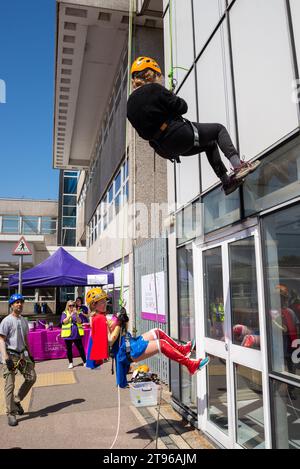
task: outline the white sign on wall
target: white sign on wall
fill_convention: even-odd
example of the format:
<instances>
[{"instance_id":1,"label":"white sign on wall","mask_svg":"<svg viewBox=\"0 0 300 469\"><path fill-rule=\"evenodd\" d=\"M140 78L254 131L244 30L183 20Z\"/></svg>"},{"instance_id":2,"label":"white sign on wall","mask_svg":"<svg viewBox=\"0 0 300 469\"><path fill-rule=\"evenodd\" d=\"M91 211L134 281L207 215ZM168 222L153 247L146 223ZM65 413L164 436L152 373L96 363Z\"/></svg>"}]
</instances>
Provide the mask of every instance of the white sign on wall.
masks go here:
<instances>
[{"instance_id":1,"label":"white sign on wall","mask_svg":"<svg viewBox=\"0 0 300 469\"><path fill-rule=\"evenodd\" d=\"M151 274L145 275L141 277L142 305L142 318L159 322L164 323L166 322L165 299L165 274L163 271L155 274ZM155 283L155 277L156 279L156 286Z\"/></svg>"},{"instance_id":2,"label":"white sign on wall","mask_svg":"<svg viewBox=\"0 0 300 469\"><path fill-rule=\"evenodd\" d=\"M94 275L87 275L87 284L90 285L106 285L108 282L108 278L107 274L98 274Z\"/></svg>"}]
</instances>

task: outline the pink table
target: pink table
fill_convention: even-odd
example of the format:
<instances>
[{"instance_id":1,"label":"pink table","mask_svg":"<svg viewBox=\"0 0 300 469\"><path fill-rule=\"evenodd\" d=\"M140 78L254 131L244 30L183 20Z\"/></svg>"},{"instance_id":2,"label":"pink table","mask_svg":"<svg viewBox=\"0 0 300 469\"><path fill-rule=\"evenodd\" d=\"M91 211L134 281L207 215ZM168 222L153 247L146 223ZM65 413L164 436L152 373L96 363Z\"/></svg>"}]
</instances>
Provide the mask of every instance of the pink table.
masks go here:
<instances>
[{"instance_id":1,"label":"pink table","mask_svg":"<svg viewBox=\"0 0 300 469\"><path fill-rule=\"evenodd\" d=\"M64 340L60 336L61 328L54 328L53 330L45 329L39 329L29 332L28 339L31 353L35 360L39 361L46 360L63 358L67 358L66 352L66 348ZM90 328L84 328L84 335L82 338L83 345L86 353L87 353L88 342L90 335ZM79 354L74 344L73 343L73 356L78 358Z\"/></svg>"}]
</instances>

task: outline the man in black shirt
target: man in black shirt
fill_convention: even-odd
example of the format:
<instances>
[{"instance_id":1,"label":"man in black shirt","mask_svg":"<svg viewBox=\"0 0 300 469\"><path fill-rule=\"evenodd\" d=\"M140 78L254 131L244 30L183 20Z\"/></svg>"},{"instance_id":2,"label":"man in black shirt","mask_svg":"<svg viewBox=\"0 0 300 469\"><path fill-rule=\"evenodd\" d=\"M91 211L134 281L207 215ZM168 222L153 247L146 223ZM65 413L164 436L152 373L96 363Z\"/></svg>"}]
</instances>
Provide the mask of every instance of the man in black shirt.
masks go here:
<instances>
[{"instance_id":1,"label":"man in black shirt","mask_svg":"<svg viewBox=\"0 0 300 469\"><path fill-rule=\"evenodd\" d=\"M208 160L214 171L222 183L223 189L226 195L230 194L244 182L244 178L258 167L259 161L251 163L242 162L225 127L220 124L202 124L188 121L182 117L188 111L188 106L185 101L161 85L162 74L159 65L152 59L148 57L139 57L134 62L131 69L132 82L134 91L130 96L127 103L127 117L142 139L148 140L151 147L162 157L179 162L179 156L189 156L203 152L207 155ZM218 146L233 166L233 174L228 177L226 168L222 161Z\"/></svg>"}]
</instances>

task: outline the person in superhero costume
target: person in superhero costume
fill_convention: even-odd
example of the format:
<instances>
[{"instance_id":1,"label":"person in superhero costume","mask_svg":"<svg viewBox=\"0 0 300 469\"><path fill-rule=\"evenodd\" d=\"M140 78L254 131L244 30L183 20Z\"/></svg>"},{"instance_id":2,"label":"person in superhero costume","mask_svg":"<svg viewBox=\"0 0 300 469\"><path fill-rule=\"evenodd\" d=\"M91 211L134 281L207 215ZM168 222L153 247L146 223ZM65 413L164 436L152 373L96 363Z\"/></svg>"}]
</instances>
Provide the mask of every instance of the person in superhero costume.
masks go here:
<instances>
[{"instance_id":1,"label":"person in superhero costume","mask_svg":"<svg viewBox=\"0 0 300 469\"><path fill-rule=\"evenodd\" d=\"M107 308L106 310L107 294L100 288L94 288L89 291L87 295L87 305L89 306L91 313L91 335L89 341L88 347L86 367L93 369L99 368L99 367L108 357L108 347L107 324L106 318Z\"/></svg>"},{"instance_id":2,"label":"person in superhero costume","mask_svg":"<svg viewBox=\"0 0 300 469\"><path fill-rule=\"evenodd\" d=\"M124 308L118 316L114 315L111 319L106 319L106 307L107 295L100 287L89 290L86 299L86 304L91 305L90 309L99 313L96 317L102 317L95 322L94 317L92 324L92 338L93 344L90 358L99 359L107 358L108 354L108 345L110 345L116 361L116 373L117 385L123 388L127 386L127 380L126 376L132 362L138 362L146 359L160 352L172 360L177 362L186 366L190 374L194 374L208 364L210 358L198 359L193 359L189 358L195 346L195 342L191 341L184 345L178 344L162 330L158 328L153 329L137 337L133 337L127 330L127 327L129 319ZM106 325L106 338L105 335L105 323Z\"/></svg>"}]
</instances>

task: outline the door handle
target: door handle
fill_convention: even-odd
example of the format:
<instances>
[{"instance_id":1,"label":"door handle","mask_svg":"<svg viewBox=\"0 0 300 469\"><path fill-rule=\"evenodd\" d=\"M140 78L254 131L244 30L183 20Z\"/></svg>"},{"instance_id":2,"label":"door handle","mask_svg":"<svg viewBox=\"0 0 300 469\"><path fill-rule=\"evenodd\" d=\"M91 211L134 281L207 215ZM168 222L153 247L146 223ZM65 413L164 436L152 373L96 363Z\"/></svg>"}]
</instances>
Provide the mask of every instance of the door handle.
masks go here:
<instances>
[{"instance_id":1,"label":"door handle","mask_svg":"<svg viewBox=\"0 0 300 469\"><path fill-rule=\"evenodd\" d=\"M229 344L225 343L225 350L228 351L228 345Z\"/></svg>"}]
</instances>

